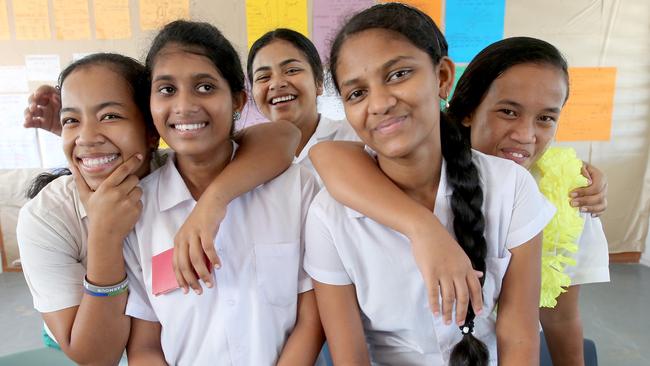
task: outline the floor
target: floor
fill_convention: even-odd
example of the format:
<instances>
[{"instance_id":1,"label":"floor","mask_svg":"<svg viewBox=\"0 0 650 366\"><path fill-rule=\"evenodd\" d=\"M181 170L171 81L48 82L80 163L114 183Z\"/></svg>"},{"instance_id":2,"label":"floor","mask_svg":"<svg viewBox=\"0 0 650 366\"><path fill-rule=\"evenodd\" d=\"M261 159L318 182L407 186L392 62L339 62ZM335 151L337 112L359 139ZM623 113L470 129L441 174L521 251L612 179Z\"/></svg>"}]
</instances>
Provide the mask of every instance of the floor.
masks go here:
<instances>
[{"instance_id":1,"label":"floor","mask_svg":"<svg viewBox=\"0 0 650 366\"><path fill-rule=\"evenodd\" d=\"M585 285L581 292L581 309L584 325L585 337L595 340L600 365L632 366L650 365L650 268L639 265L614 264L610 266L612 282L605 284ZM39 314L33 309L30 295L21 273L1 273L0 278L0 356L42 347L41 334L41 322Z\"/></svg>"}]
</instances>

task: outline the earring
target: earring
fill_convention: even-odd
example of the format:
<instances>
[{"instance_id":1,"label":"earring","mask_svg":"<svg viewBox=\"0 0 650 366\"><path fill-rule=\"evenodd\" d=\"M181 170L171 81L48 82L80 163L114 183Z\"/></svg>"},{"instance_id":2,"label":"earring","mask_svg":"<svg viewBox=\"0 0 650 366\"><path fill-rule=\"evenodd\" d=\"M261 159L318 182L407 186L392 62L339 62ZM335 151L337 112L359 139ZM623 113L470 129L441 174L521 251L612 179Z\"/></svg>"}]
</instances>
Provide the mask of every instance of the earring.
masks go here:
<instances>
[{"instance_id":1,"label":"earring","mask_svg":"<svg viewBox=\"0 0 650 366\"><path fill-rule=\"evenodd\" d=\"M241 117L241 113L239 111L235 111L234 113L233 111L233 121L236 121L240 119Z\"/></svg>"},{"instance_id":2,"label":"earring","mask_svg":"<svg viewBox=\"0 0 650 366\"><path fill-rule=\"evenodd\" d=\"M445 108L446 110L450 108L450 106L449 102L445 97Z\"/></svg>"}]
</instances>

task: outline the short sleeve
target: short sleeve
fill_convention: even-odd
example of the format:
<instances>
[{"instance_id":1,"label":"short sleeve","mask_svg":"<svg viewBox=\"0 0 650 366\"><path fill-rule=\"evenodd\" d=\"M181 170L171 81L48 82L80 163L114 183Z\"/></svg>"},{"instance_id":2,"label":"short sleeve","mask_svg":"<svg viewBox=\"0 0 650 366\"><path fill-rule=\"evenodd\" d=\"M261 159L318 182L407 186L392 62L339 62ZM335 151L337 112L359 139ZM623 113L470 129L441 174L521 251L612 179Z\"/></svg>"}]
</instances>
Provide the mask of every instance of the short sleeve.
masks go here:
<instances>
[{"instance_id":1,"label":"short sleeve","mask_svg":"<svg viewBox=\"0 0 650 366\"><path fill-rule=\"evenodd\" d=\"M135 232L133 230L126 239L123 252L125 261L127 274L129 281L129 294L125 314L132 317L158 323L158 319L149 300L145 284L142 270L139 258L134 248L137 248L137 240Z\"/></svg>"},{"instance_id":2,"label":"short sleeve","mask_svg":"<svg viewBox=\"0 0 650 366\"><path fill-rule=\"evenodd\" d=\"M17 233L22 269L32 296L35 309L42 313L52 312L79 305L83 295L83 280L86 270L81 258L80 250L81 238L75 237L81 234L81 229L76 230L66 226L63 219L54 217L47 212L36 212L32 201L20 210L17 226ZM79 220L72 220L67 225L81 224ZM62 217L66 215L58 210L53 210Z\"/></svg>"},{"instance_id":3,"label":"short sleeve","mask_svg":"<svg viewBox=\"0 0 650 366\"><path fill-rule=\"evenodd\" d=\"M511 221L506 241L506 248L512 249L528 241L541 232L554 216L556 209L540 192L536 183L532 175L522 167L516 165L516 180L514 204Z\"/></svg>"},{"instance_id":4,"label":"short sleeve","mask_svg":"<svg viewBox=\"0 0 650 366\"><path fill-rule=\"evenodd\" d=\"M303 264L305 248L305 230L308 212L310 206L319 189L316 179L306 168L300 168L301 188L301 250L298 286L298 293L306 292L313 289L313 285L311 281L311 277L305 272Z\"/></svg>"},{"instance_id":5,"label":"short sleeve","mask_svg":"<svg viewBox=\"0 0 650 366\"><path fill-rule=\"evenodd\" d=\"M577 285L590 283L609 282L610 278L609 273L609 261L608 244L600 219L592 217L588 214L582 213L581 215L584 220L584 227L578 242L578 251L574 256L576 262L576 266L567 266L565 273L571 277L571 285Z\"/></svg>"},{"instance_id":6,"label":"short sleeve","mask_svg":"<svg viewBox=\"0 0 650 366\"><path fill-rule=\"evenodd\" d=\"M317 197L310 208L306 224L306 236L304 266L307 273L316 281L332 285L348 285L353 283L346 271L334 242L332 234L327 224L327 218L328 216L319 204L324 199L330 198L326 191L322 191Z\"/></svg>"}]
</instances>

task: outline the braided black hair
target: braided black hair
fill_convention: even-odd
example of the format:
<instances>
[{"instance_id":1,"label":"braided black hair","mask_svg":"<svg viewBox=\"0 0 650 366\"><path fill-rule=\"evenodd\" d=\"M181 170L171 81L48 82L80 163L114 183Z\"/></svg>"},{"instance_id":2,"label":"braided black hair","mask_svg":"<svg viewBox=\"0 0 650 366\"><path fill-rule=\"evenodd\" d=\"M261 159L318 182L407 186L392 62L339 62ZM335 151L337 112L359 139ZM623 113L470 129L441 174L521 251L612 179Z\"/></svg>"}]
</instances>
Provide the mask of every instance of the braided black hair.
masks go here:
<instances>
[{"instance_id":1,"label":"braided black hair","mask_svg":"<svg viewBox=\"0 0 650 366\"><path fill-rule=\"evenodd\" d=\"M483 193L480 184L478 169L473 162L469 138L461 133L460 126L441 112L440 123L442 153L447 165L447 179L453 190L451 206L454 217L454 232L459 243L470 259L475 270L486 272L485 258L487 249L484 235L485 223L482 211ZM338 33L332 45L330 56L330 70L335 87L340 91L337 79L337 65L340 49L349 36L371 28L379 28L396 32L404 36L414 45L428 54L435 66L448 53L448 45L443 35L432 19L422 12L412 7L396 3L375 5L353 16ZM450 365L454 366L467 365L480 366L488 364L489 353L485 344L473 336L472 332L475 315L470 304L465 322L461 328L463 339L453 348L450 359Z\"/></svg>"},{"instance_id":2,"label":"braided black hair","mask_svg":"<svg viewBox=\"0 0 650 366\"><path fill-rule=\"evenodd\" d=\"M60 74L58 80L58 87L60 90L66 78L73 72L81 68L99 65L108 67L124 78L128 85L133 97L133 99L144 120L146 129L146 134L156 141L159 136L152 120L149 104L150 90L150 85L148 72L142 64L134 59L123 55L112 53L94 53L76 61L67 66ZM26 193L27 198L34 198L44 187L57 178L62 176L72 174L68 168L63 168L39 174L31 183ZM157 144L152 147L155 151Z\"/></svg>"}]
</instances>

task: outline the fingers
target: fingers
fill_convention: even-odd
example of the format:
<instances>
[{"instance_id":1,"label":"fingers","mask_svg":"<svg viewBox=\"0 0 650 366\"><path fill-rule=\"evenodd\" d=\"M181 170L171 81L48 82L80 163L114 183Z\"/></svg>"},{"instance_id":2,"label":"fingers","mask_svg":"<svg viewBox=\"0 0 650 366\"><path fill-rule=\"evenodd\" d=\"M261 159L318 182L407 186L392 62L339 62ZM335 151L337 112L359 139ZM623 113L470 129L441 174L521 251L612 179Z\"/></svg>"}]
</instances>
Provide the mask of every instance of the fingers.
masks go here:
<instances>
[{"instance_id":1,"label":"fingers","mask_svg":"<svg viewBox=\"0 0 650 366\"><path fill-rule=\"evenodd\" d=\"M435 279L435 282L433 282L433 286L430 287L429 296L429 302L431 309L433 313L436 317L440 315L440 288L438 280L439 279Z\"/></svg>"},{"instance_id":2,"label":"fingers","mask_svg":"<svg viewBox=\"0 0 650 366\"><path fill-rule=\"evenodd\" d=\"M481 284L479 278L483 277L483 272L475 271L476 276L468 276L467 281L467 285L469 289L469 295L472 307L476 316L481 315L483 307L483 297Z\"/></svg>"},{"instance_id":3,"label":"fingers","mask_svg":"<svg viewBox=\"0 0 650 366\"><path fill-rule=\"evenodd\" d=\"M175 248L173 254L173 267L176 279L179 286L182 290L184 294L188 294L188 285L184 278L180 269L179 262L180 255L179 254L178 246L175 246Z\"/></svg>"},{"instance_id":4,"label":"fingers","mask_svg":"<svg viewBox=\"0 0 650 366\"><path fill-rule=\"evenodd\" d=\"M202 234L200 237L202 248L205 255L208 259L209 263L217 269L221 268L221 262L219 258L212 238Z\"/></svg>"},{"instance_id":5,"label":"fingers","mask_svg":"<svg viewBox=\"0 0 650 366\"><path fill-rule=\"evenodd\" d=\"M111 174L102 184L109 187L115 187L121 184L126 178L135 173L135 172L141 165L144 157L140 154L135 154L128 159L117 168Z\"/></svg>"},{"instance_id":6,"label":"fingers","mask_svg":"<svg viewBox=\"0 0 650 366\"><path fill-rule=\"evenodd\" d=\"M441 279L440 284L440 288L442 299L442 312L444 323L447 325L451 324L453 304L456 297L454 285L453 281L445 279Z\"/></svg>"},{"instance_id":7,"label":"fingers","mask_svg":"<svg viewBox=\"0 0 650 366\"><path fill-rule=\"evenodd\" d=\"M454 282L454 287L456 298L456 322L458 326L462 326L464 324L466 316L470 298L468 290L468 285L464 279L461 281Z\"/></svg>"},{"instance_id":8,"label":"fingers","mask_svg":"<svg viewBox=\"0 0 650 366\"><path fill-rule=\"evenodd\" d=\"M208 288L212 288L213 285L212 280L212 274L205 260L205 256L201 242L199 236L195 236L190 239L189 254L191 263L194 270L200 279L204 281L204 282ZM197 294L201 294L198 291Z\"/></svg>"},{"instance_id":9,"label":"fingers","mask_svg":"<svg viewBox=\"0 0 650 366\"><path fill-rule=\"evenodd\" d=\"M187 293L187 288L188 286L194 290L198 294L202 294L202 289L197 279L192 263L190 259L190 255L189 251L192 245L191 242L184 241L179 245L175 247L175 252L178 250L177 267L181 274L186 284L184 288L184 292Z\"/></svg>"}]
</instances>

